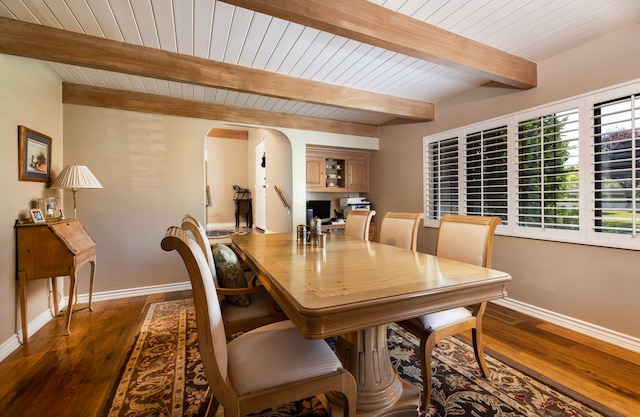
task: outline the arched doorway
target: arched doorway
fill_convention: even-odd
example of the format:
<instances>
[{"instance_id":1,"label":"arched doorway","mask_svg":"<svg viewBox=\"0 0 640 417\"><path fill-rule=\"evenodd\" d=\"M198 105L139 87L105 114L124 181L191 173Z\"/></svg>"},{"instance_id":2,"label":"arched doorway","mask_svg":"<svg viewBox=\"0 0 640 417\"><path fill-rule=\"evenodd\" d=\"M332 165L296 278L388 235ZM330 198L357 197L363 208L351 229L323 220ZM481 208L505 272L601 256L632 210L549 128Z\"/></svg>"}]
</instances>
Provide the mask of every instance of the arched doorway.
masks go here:
<instances>
[{"instance_id":1,"label":"arched doorway","mask_svg":"<svg viewBox=\"0 0 640 417\"><path fill-rule=\"evenodd\" d=\"M235 226L235 218L234 185L250 190L252 197L256 195L257 187L265 186L265 198L264 205L259 206L252 202L254 211L253 216L265 215L265 230L272 232L291 232L293 229L290 211L285 208L280 198L275 190L276 186L283 191L285 196L292 196L292 153L290 140L278 130L226 124L217 126L208 132L205 142L205 163L206 183L208 187L211 202L206 211L206 220L208 228L227 227ZM256 155L256 148L261 142L264 146L265 166L265 184L256 184L256 164L261 164L262 155ZM241 215L240 226L246 226L246 218ZM264 213L256 213L255 209L264 210Z\"/></svg>"}]
</instances>

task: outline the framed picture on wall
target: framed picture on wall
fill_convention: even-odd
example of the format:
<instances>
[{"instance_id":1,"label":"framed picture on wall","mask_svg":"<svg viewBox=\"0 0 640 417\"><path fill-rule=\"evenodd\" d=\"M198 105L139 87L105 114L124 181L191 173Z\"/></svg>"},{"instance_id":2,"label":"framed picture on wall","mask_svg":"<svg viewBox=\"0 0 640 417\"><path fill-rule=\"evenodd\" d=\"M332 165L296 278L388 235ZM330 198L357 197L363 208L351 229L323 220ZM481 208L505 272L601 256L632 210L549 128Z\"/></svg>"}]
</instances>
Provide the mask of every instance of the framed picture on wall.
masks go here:
<instances>
[{"instance_id":1,"label":"framed picture on wall","mask_svg":"<svg viewBox=\"0 0 640 417\"><path fill-rule=\"evenodd\" d=\"M27 181L50 182L51 149L52 143L52 138L21 125L18 127L19 171L19 181Z\"/></svg>"}]
</instances>

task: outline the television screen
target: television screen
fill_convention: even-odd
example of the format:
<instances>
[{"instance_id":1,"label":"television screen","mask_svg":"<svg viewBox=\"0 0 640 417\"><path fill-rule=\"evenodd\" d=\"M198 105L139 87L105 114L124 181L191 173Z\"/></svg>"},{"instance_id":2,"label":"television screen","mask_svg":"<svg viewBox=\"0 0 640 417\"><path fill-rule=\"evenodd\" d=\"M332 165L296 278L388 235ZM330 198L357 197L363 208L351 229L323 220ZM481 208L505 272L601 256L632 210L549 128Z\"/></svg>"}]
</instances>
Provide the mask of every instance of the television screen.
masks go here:
<instances>
[{"instance_id":1,"label":"television screen","mask_svg":"<svg viewBox=\"0 0 640 417\"><path fill-rule=\"evenodd\" d=\"M313 210L313 217L317 217L323 220L327 220L331 218L331 200L308 200L307 203L307 209Z\"/></svg>"}]
</instances>

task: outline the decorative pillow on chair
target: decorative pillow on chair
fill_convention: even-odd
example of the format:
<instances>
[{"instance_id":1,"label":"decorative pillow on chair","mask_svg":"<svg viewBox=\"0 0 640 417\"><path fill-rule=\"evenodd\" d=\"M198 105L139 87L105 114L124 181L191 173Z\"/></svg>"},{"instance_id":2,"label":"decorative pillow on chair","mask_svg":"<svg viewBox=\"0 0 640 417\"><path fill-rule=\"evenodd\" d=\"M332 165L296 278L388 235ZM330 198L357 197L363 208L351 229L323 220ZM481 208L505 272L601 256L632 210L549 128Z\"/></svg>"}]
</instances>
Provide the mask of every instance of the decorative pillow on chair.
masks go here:
<instances>
[{"instance_id":1,"label":"decorative pillow on chair","mask_svg":"<svg viewBox=\"0 0 640 417\"><path fill-rule=\"evenodd\" d=\"M218 281L221 287L228 288L247 288L248 284L246 278L236 254L227 245L218 243L212 247L212 252ZM232 296L226 296L230 302L239 306L246 307L250 306L251 300L248 294L244 295Z\"/></svg>"}]
</instances>

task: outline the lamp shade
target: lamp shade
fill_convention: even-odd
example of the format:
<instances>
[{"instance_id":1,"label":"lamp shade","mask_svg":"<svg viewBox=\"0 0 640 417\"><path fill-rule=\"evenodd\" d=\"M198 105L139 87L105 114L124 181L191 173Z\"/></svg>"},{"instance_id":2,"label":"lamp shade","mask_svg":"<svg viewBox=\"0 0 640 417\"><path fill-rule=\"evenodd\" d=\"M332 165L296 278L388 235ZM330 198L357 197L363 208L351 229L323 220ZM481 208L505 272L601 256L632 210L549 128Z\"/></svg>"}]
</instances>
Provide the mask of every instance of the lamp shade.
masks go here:
<instances>
[{"instance_id":1,"label":"lamp shade","mask_svg":"<svg viewBox=\"0 0 640 417\"><path fill-rule=\"evenodd\" d=\"M82 165L69 165L64 167L64 168L56 178L51 185L50 188L58 188L75 190L89 188L103 188L101 184L88 168Z\"/></svg>"}]
</instances>

